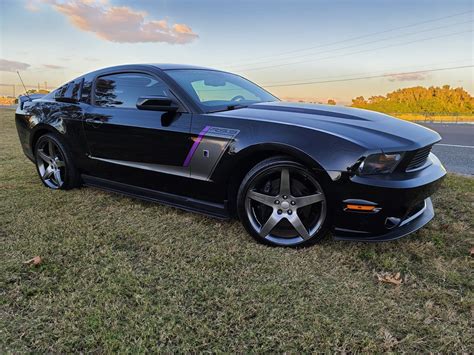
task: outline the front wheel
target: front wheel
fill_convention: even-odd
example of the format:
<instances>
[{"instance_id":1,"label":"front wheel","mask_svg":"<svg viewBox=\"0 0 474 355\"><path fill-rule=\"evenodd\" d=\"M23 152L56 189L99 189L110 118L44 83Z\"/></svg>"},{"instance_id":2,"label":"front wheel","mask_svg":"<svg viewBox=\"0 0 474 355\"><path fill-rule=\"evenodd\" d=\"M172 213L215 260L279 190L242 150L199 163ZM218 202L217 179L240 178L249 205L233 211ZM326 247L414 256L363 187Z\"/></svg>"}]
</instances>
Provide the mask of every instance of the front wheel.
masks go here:
<instances>
[{"instance_id":1,"label":"front wheel","mask_svg":"<svg viewBox=\"0 0 474 355\"><path fill-rule=\"evenodd\" d=\"M327 218L327 208L326 197L322 187L313 173L302 165L284 157L278 157L265 160L258 164L246 175L239 189L237 200L237 206L239 217L247 231L258 241L269 245L288 246L310 246L322 238L326 230Z\"/></svg>"}]
</instances>

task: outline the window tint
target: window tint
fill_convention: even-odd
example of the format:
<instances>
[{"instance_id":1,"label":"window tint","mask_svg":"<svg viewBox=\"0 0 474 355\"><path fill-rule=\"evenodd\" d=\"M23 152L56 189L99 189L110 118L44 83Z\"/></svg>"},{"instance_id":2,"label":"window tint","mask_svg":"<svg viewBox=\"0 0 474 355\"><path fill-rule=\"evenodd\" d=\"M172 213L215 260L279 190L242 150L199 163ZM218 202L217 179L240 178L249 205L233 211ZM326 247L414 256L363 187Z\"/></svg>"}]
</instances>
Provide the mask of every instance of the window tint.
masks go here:
<instances>
[{"instance_id":1,"label":"window tint","mask_svg":"<svg viewBox=\"0 0 474 355\"><path fill-rule=\"evenodd\" d=\"M91 95L92 85L92 81L85 79L82 85L81 96L81 101L90 104L91 102Z\"/></svg>"},{"instance_id":2,"label":"window tint","mask_svg":"<svg viewBox=\"0 0 474 355\"><path fill-rule=\"evenodd\" d=\"M55 91L55 99L59 100L60 101L64 99L68 99L79 100L80 96L80 92L82 85L83 80L82 78L75 81L72 81L64 85Z\"/></svg>"},{"instance_id":3,"label":"window tint","mask_svg":"<svg viewBox=\"0 0 474 355\"><path fill-rule=\"evenodd\" d=\"M81 90L83 83L84 79L80 79L75 82L73 87L72 89L72 93L71 97L77 100L81 99L80 98Z\"/></svg>"},{"instance_id":4,"label":"window tint","mask_svg":"<svg viewBox=\"0 0 474 355\"><path fill-rule=\"evenodd\" d=\"M67 83L59 88L55 91L55 95L54 95L56 99L58 99L64 97L65 91L66 93L68 86L72 83Z\"/></svg>"},{"instance_id":5,"label":"window tint","mask_svg":"<svg viewBox=\"0 0 474 355\"><path fill-rule=\"evenodd\" d=\"M82 84L82 79L80 79L75 82L71 82L68 84L66 89L63 95L62 94L63 97L72 99L77 100L79 99L79 91Z\"/></svg>"},{"instance_id":6,"label":"window tint","mask_svg":"<svg viewBox=\"0 0 474 355\"><path fill-rule=\"evenodd\" d=\"M95 89L95 102L96 106L109 107L136 108L137 99L142 96L169 96L168 90L164 83L146 74L134 73L119 74L109 75L98 78Z\"/></svg>"}]
</instances>

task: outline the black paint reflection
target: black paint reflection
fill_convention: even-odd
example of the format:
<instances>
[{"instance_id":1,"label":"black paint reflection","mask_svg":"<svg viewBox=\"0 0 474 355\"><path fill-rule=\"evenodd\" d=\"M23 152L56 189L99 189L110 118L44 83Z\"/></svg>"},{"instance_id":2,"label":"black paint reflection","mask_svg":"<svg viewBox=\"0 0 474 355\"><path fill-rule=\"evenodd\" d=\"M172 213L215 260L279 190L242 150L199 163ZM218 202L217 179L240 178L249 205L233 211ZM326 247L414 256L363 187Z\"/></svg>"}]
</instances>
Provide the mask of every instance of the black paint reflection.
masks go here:
<instances>
[{"instance_id":1,"label":"black paint reflection","mask_svg":"<svg viewBox=\"0 0 474 355\"><path fill-rule=\"evenodd\" d=\"M115 91L116 87L116 83L114 80L110 80L102 78L97 81L95 93L95 101L96 105L104 107L114 107L118 105L123 105L123 101L117 100L117 96Z\"/></svg>"}]
</instances>

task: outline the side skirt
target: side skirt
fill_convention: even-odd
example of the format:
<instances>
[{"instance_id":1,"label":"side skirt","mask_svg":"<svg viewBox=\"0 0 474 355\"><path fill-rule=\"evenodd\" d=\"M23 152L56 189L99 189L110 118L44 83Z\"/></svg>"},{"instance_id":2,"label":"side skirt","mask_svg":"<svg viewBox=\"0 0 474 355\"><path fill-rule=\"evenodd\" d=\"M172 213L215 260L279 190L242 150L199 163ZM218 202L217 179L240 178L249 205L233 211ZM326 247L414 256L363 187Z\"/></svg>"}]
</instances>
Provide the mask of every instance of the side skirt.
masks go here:
<instances>
[{"instance_id":1,"label":"side skirt","mask_svg":"<svg viewBox=\"0 0 474 355\"><path fill-rule=\"evenodd\" d=\"M228 219L230 218L226 204L220 204L194 199L187 197L153 190L134 186L109 180L83 174L81 175L84 185L97 188L108 191L119 193L123 195L148 201L155 202L182 209L188 211L194 212L221 219Z\"/></svg>"}]
</instances>

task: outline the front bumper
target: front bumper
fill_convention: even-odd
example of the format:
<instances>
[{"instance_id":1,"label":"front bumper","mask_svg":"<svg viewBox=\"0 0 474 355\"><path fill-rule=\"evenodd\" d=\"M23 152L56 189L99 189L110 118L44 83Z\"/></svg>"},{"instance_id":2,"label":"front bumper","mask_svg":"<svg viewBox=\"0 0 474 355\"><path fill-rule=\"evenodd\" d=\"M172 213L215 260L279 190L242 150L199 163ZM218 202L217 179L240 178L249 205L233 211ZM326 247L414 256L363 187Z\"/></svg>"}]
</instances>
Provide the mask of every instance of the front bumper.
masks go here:
<instances>
[{"instance_id":1,"label":"front bumper","mask_svg":"<svg viewBox=\"0 0 474 355\"><path fill-rule=\"evenodd\" d=\"M426 225L435 215L432 203L430 198L427 198L424 202L424 207L411 218L408 218L404 221L403 221L396 227L383 234L374 235L369 232L363 231L365 232L351 230L347 230L339 228L336 228L334 238L336 240L371 242L378 242L396 240L414 232Z\"/></svg>"},{"instance_id":2,"label":"front bumper","mask_svg":"<svg viewBox=\"0 0 474 355\"><path fill-rule=\"evenodd\" d=\"M389 176L370 176L366 177L354 176L344 179L338 183L334 191L336 196L333 219L335 220L334 235L335 240L346 240L372 242L395 240L414 232L428 223L434 216L433 206L430 197L439 187L441 182L446 174L446 171L438 159L433 153L429 157L431 164L424 169L410 173L402 173ZM347 201L355 201L353 200L364 201L378 207L372 212L350 211L345 208Z\"/></svg>"}]
</instances>

